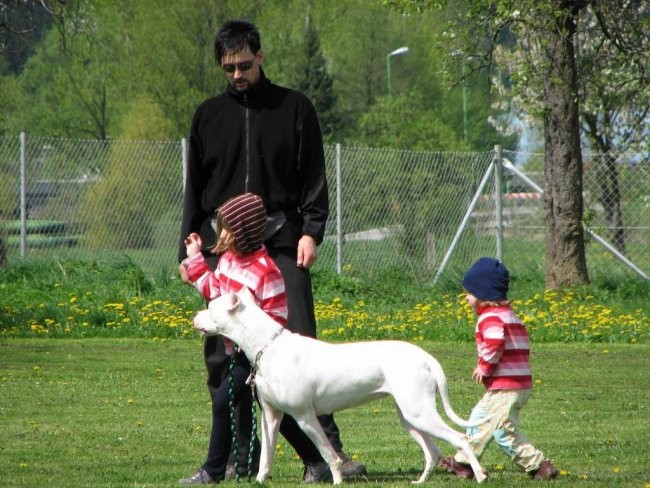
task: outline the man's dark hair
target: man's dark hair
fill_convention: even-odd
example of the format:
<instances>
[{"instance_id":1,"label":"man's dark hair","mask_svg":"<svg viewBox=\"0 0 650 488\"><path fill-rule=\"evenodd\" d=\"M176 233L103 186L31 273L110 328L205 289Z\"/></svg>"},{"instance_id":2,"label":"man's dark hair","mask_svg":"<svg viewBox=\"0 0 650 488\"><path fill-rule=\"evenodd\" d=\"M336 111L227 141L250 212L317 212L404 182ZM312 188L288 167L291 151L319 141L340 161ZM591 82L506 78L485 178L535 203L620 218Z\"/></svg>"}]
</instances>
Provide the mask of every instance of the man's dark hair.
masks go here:
<instances>
[{"instance_id":1,"label":"man's dark hair","mask_svg":"<svg viewBox=\"0 0 650 488\"><path fill-rule=\"evenodd\" d=\"M220 65L224 54L240 52L248 46L254 55L260 50L261 46L260 34L255 25L245 20L232 20L225 22L216 35L214 45L215 62Z\"/></svg>"}]
</instances>

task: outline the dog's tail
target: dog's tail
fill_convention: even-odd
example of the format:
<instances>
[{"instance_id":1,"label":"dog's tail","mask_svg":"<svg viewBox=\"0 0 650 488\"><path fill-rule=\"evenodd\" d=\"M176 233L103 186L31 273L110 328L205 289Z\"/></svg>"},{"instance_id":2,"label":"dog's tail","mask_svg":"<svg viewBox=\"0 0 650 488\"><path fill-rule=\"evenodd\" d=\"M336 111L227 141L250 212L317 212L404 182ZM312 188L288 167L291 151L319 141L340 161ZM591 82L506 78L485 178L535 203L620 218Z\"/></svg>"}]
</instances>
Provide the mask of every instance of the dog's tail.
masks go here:
<instances>
[{"instance_id":1,"label":"dog's tail","mask_svg":"<svg viewBox=\"0 0 650 488\"><path fill-rule=\"evenodd\" d=\"M456 414L451 405L449 400L447 378L440 364L436 360L432 358L434 364L432 365L438 372L433 376L438 379L437 384L439 393L442 400L444 410L449 419L453 421L456 424L464 428L469 428L478 426L488 421L492 417L491 415L480 419L469 421L471 420L464 420Z\"/></svg>"}]
</instances>

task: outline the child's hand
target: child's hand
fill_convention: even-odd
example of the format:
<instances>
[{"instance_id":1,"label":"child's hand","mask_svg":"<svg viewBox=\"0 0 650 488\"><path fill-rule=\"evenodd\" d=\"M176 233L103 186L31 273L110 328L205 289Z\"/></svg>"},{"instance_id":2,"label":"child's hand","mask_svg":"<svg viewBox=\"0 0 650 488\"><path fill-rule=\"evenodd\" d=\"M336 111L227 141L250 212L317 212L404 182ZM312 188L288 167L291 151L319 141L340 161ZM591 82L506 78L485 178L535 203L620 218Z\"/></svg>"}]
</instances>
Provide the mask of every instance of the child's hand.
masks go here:
<instances>
[{"instance_id":1,"label":"child's hand","mask_svg":"<svg viewBox=\"0 0 650 488\"><path fill-rule=\"evenodd\" d=\"M189 277L189 274L187 269L183 263L179 263L179 270L181 278L183 282L191 285L192 283Z\"/></svg>"},{"instance_id":2,"label":"child's hand","mask_svg":"<svg viewBox=\"0 0 650 488\"><path fill-rule=\"evenodd\" d=\"M483 382L484 376L479 366L477 366L474 370L472 374L472 378L477 384L481 384Z\"/></svg>"},{"instance_id":3,"label":"child's hand","mask_svg":"<svg viewBox=\"0 0 650 488\"><path fill-rule=\"evenodd\" d=\"M192 257L200 252L202 244L202 240L199 234L195 233L191 233L184 241L186 248L186 252L188 257Z\"/></svg>"}]
</instances>

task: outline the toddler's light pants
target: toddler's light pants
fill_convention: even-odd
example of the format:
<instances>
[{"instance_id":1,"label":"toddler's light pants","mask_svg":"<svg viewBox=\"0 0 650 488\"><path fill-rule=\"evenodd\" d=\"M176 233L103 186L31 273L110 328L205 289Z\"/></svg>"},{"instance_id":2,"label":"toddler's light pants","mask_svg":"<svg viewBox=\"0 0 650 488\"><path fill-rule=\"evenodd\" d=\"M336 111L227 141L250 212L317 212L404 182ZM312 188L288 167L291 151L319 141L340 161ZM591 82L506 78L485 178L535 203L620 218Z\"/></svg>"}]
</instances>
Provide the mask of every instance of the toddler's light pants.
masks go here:
<instances>
[{"instance_id":1,"label":"toddler's light pants","mask_svg":"<svg viewBox=\"0 0 650 488\"><path fill-rule=\"evenodd\" d=\"M492 414L491 420L476 427L468 428L466 432L469 438L469 445L480 460L483 453L493 439L510 458L516 464L527 472L538 469L544 458L543 453L530 444L525 435L518 431L520 412L531 396L531 389L521 390L488 390L473 409L469 420L480 420ZM469 460L459 451L454 456L455 460L461 463L469 464Z\"/></svg>"}]
</instances>

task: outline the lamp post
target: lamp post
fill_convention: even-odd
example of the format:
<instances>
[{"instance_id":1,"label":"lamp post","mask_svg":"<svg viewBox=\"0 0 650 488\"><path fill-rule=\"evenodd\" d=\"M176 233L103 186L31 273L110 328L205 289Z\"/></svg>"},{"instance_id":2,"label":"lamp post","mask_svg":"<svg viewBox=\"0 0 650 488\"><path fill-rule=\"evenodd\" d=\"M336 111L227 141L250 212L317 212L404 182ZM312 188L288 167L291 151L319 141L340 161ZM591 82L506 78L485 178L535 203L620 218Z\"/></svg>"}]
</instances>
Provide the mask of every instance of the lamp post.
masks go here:
<instances>
[{"instance_id":1,"label":"lamp post","mask_svg":"<svg viewBox=\"0 0 650 488\"><path fill-rule=\"evenodd\" d=\"M466 70L466 60L464 60L462 66L462 96L463 118L463 139L466 144L467 142L468 133L467 124L467 89L465 76Z\"/></svg>"},{"instance_id":2,"label":"lamp post","mask_svg":"<svg viewBox=\"0 0 650 488\"><path fill-rule=\"evenodd\" d=\"M390 61L391 57L405 54L409 52L409 48L405 46L398 48L386 55L387 71L387 83L388 95L390 99L392 93L391 80L391 74Z\"/></svg>"}]
</instances>

